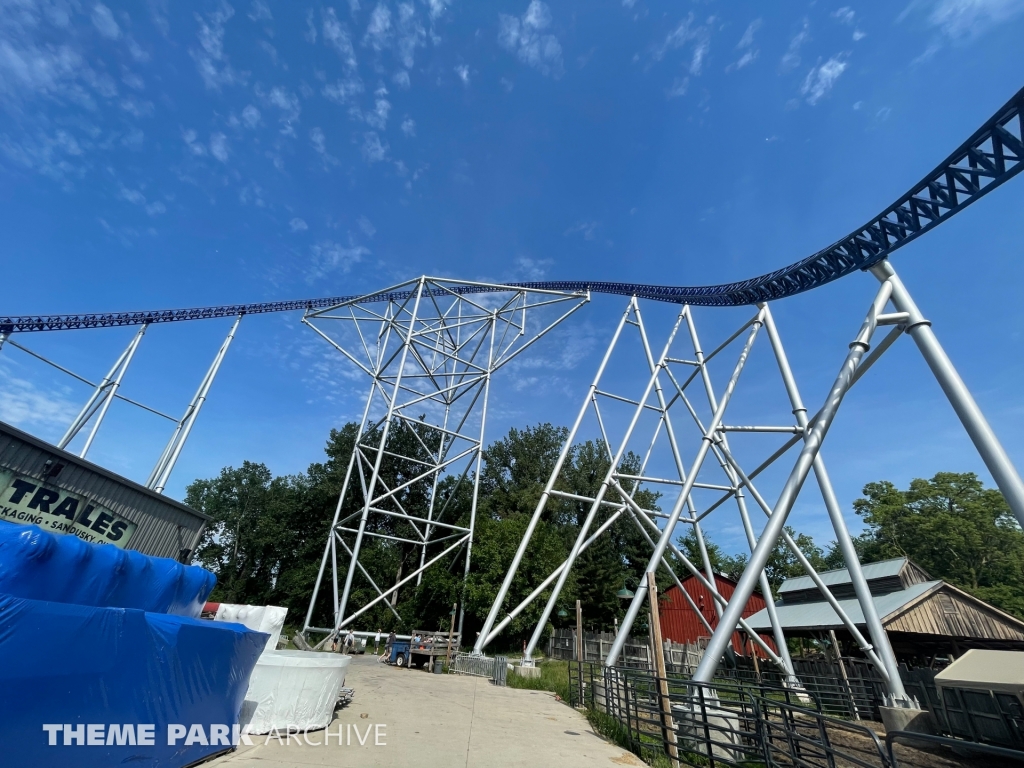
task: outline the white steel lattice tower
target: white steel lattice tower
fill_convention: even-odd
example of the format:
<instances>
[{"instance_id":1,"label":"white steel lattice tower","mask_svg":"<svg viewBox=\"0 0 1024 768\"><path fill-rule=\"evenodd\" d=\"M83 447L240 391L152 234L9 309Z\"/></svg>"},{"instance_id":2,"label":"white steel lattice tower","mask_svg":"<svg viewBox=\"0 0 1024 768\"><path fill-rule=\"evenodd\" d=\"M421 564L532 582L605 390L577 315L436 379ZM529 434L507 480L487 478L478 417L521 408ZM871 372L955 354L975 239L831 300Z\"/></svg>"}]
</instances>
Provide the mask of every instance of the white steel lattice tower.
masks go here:
<instances>
[{"instance_id":1,"label":"white steel lattice tower","mask_svg":"<svg viewBox=\"0 0 1024 768\"><path fill-rule=\"evenodd\" d=\"M469 572L477 505L479 476L492 374L590 300L587 293L537 290L423 277L325 309L307 312L303 321L372 379L355 446L349 461L303 630L335 633L380 602L393 609L387 599L430 567L464 549L463 580ZM419 551L418 565L386 588L377 585L359 558L367 537L374 537ZM469 518L448 515L453 492L439 499L438 485L446 476L472 487ZM333 628L311 627L316 602L326 577L331 585ZM377 595L353 612L348 608L357 570ZM405 469L398 477L385 477L381 467L384 461L397 462ZM460 609L459 628L462 632L463 613Z\"/></svg>"}]
</instances>

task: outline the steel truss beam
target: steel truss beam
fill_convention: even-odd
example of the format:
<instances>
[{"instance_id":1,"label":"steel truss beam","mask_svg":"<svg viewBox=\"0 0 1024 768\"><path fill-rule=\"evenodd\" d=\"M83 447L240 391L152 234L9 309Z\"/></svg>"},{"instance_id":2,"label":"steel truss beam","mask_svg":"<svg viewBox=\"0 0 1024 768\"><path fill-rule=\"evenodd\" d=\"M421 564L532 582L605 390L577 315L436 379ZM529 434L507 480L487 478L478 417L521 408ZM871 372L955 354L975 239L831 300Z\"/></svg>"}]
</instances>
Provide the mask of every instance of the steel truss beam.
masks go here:
<instances>
[{"instance_id":1,"label":"steel truss beam","mask_svg":"<svg viewBox=\"0 0 1024 768\"><path fill-rule=\"evenodd\" d=\"M325 580L330 583L334 633L389 596L393 604L399 587L421 581L424 571L445 557L459 557L465 548L463 579L469 574L491 377L496 372L590 300L586 294L503 288L472 299L459 293L459 282L423 277L374 294L306 313L303 322L370 378L370 389L328 537L303 631L318 631L311 623ZM359 559L368 538L399 548L402 563L408 554L418 554L418 566L403 573L401 565L393 586L382 590ZM468 519L452 519L448 505L460 484L473 484ZM353 613L350 605L357 570L378 595ZM384 475L385 462L398 462L403 468L400 476L390 479ZM453 482L447 499L439 500L439 485L446 476ZM392 297L383 308L370 305L382 296ZM349 562L339 564L337 552L339 542ZM464 620L460 609L459 632Z\"/></svg>"},{"instance_id":2,"label":"steel truss beam","mask_svg":"<svg viewBox=\"0 0 1024 768\"><path fill-rule=\"evenodd\" d=\"M740 282L699 287L667 286L591 281L550 281L496 285L461 281L447 285L444 292L467 295L521 288L536 290L605 293L696 306L730 306L751 305L801 293L882 261L902 246L939 225L1018 174L1024 166L1024 88L993 114L977 131L912 188L865 225L809 257L771 273ZM364 297L334 297L182 309L84 314L0 316L0 334L136 325L194 320L249 314L328 309L354 301L386 303L408 297L408 287Z\"/></svg>"},{"instance_id":3,"label":"steel truss beam","mask_svg":"<svg viewBox=\"0 0 1024 768\"><path fill-rule=\"evenodd\" d=\"M671 542L679 524L692 525L702 546L701 521L728 498L734 499L753 559L766 532L757 537L744 498L749 493L772 525L778 525L772 508L753 483L752 479L799 441L810 442L810 433L826 413L807 419L770 308L766 305L705 356L689 306L682 309L669 331L669 339L657 359L652 352L639 304L634 297L620 320L506 576L474 649L479 652L534 600L547 592L547 601L527 648L527 664L570 572L580 553L625 510L642 530L653 551L645 573L661 564L670 567L669 553L713 593L720 618L717 631L729 638L737 627L757 637L741 616L728 614L730 603L715 591L714 578L706 548L701 547L702 572ZM571 497L591 504L568 559L498 624L496 620L536 525L551 498ZM749 425L738 428L725 425L725 412L737 388L748 357L763 327L772 351L777 360L796 425ZM856 592L871 635L871 643L842 608L791 537L780 525L780 535L864 652L890 684L890 695L897 701L906 700L886 635L874 631L875 622L881 627L869 592ZM565 460L587 414L592 415L610 462L608 474L595 497L578 496L555 488ZM650 375L640 396L605 391L600 383L618 348L625 346L627 327L634 329ZM728 435L792 433L792 439L752 472L745 472L731 449ZM816 478L839 540L853 547L820 455L813 462ZM677 494L664 526L659 528L651 511L641 509L633 499L641 486ZM612 446L601 402L631 405L633 415L622 439ZM778 617L770 597L767 610L778 653L767 654L785 671L791 685L798 685ZM732 343L742 347L727 386L719 393L713 385L709 362L726 354ZM642 580L606 662L613 665L645 598L645 585ZM695 460L687 468L683 462L679 439L692 423L700 440ZM633 442L646 445L641 470L626 472L617 466ZM864 368L851 373L852 384L902 332L902 324L890 333L874 354L863 357ZM656 449L676 467L674 475L650 472L647 468ZM701 512L692 493L696 490L725 490L724 495ZM685 323L693 351L691 360L673 351L681 325ZM706 422L700 417L689 388L699 383L712 418ZM713 471L704 459L713 455L725 482L696 481L697 473ZM596 534L589 533L600 507L614 512ZM750 576L766 596L771 593L761 565ZM897 324L906 322L907 313L882 314L880 307L872 317L892 317ZM849 564L856 582L864 579L854 553ZM649 439L638 426L643 413L648 419ZM678 411L683 415L681 423L672 416Z\"/></svg>"}]
</instances>

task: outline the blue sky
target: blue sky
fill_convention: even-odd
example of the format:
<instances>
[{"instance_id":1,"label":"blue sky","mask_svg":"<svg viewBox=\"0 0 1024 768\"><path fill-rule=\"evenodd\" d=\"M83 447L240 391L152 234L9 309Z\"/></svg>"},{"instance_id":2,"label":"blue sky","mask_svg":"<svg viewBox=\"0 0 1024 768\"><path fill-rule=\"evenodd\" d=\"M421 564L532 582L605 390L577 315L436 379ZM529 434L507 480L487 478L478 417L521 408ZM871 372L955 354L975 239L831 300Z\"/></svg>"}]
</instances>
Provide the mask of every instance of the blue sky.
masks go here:
<instances>
[{"instance_id":1,"label":"blue sky","mask_svg":"<svg viewBox=\"0 0 1024 768\"><path fill-rule=\"evenodd\" d=\"M359 293L425 273L484 280L581 278L695 285L745 278L796 261L862 224L930 170L1022 85L1024 0L914 0L908 3L538 2L160 3L115 4L5 0L0 5L0 219L6 314L161 308ZM1021 335L1024 315L1019 308L1024 182L1017 180L897 254L895 263L1015 459L1024 465ZM265 462L276 472L294 472L318 458L327 430L357 416L365 385L291 315L246 318L168 490L179 498L188 482L246 458ZM912 346L902 343L850 397L825 449L844 505L869 481L888 477L899 484L943 469L985 471ZM569 423L625 302L600 296L496 386L492 438L514 425L544 421ZM874 279L858 274L773 308L808 403L818 407L872 296ZM231 323L223 320L151 328L125 381L123 393L176 415L182 410ZM89 392L7 346L0 355L0 418L56 440ZM117 404L89 458L144 481L169 433L164 421ZM132 336L126 329L23 336L20 341L89 377L99 378ZM781 394L765 361L752 365L750 405L751 418L779 412ZM721 338L750 311L705 309L697 314L706 340ZM829 532L811 495L793 513L796 525L826 541ZM710 532L732 550L744 545L733 520L724 518ZM663 338L672 307L647 307L649 320Z\"/></svg>"}]
</instances>

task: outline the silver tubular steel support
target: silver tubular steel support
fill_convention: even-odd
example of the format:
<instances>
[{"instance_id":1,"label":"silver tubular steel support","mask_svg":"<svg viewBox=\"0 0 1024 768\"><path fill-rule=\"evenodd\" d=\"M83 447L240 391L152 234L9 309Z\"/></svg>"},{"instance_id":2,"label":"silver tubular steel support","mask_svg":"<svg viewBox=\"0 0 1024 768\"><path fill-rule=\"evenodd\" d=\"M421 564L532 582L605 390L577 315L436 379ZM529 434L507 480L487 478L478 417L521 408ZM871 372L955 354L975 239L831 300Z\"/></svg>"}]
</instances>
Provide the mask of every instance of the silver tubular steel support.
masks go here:
<instances>
[{"instance_id":1,"label":"silver tubular steel support","mask_svg":"<svg viewBox=\"0 0 1024 768\"><path fill-rule=\"evenodd\" d=\"M857 642L869 656L877 654L881 669L888 681L890 695L902 700L906 698L896 659L876 608L843 514L820 452L815 456L812 466L824 503L835 533L837 542L847 567L874 649L861 637ZM798 425L806 430L808 423L807 413L770 308L766 308L765 323L768 336ZM849 618L840 613L846 624ZM826 589L823 594L831 595L830 591Z\"/></svg>"},{"instance_id":2,"label":"silver tubular steel support","mask_svg":"<svg viewBox=\"0 0 1024 768\"><path fill-rule=\"evenodd\" d=\"M889 677L888 670L876 654L873 648L841 606L821 577L806 558L787 531L783 529L781 537L804 570L812 580L825 600L833 609L860 648L876 667L881 675L888 681ZM771 517L772 511L770 505L765 501L751 481L745 474L731 454L726 450L724 455L739 475L742 485L746 487L767 516Z\"/></svg>"},{"instance_id":3,"label":"silver tubular steel support","mask_svg":"<svg viewBox=\"0 0 1024 768\"><path fill-rule=\"evenodd\" d=\"M879 290L856 339L851 343L849 352L814 425L808 433L800 453L765 528L728 604L718 628L712 637L693 677L695 682L710 683L713 679L719 663L731 639L732 629L740 618L772 551L782 532L790 512L844 396L849 387L858 363L868 349L876 326L876 316L882 312L891 294L891 283L885 282Z\"/></svg>"},{"instance_id":4,"label":"silver tubular steel support","mask_svg":"<svg viewBox=\"0 0 1024 768\"><path fill-rule=\"evenodd\" d=\"M713 413L717 408L707 364L692 315L688 312L687 319L688 330L694 350L695 359ZM704 567L706 575L712 585L713 591L717 592L717 587L705 540L692 503L688 501L693 528ZM722 615L722 605L716 600L713 605L720 620ZM787 671L792 674L792 665L786 648L784 657L788 663Z\"/></svg>"},{"instance_id":5,"label":"silver tubular steel support","mask_svg":"<svg viewBox=\"0 0 1024 768\"><path fill-rule=\"evenodd\" d=\"M372 380L357 443L346 473L306 619L306 631L324 631L312 625L319 593L330 573L335 617L333 632L380 603L381 574L364 562L369 541L383 540L400 550L401 561L395 585L385 592L395 607L401 585L423 583L423 573L446 557L450 571L461 563L463 592L472 561L473 539L481 494L482 460L493 374L585 304L590 296L583 292L539 291L496 285L480 300L462 293L463 283L423 276L377 292L349 299L323 310L308 310L302 321ZM465 482L473 487L467 523L444 520L453 496L438 498L449 478L457 489ZM376 599L352 612L357 570L378 592ZM541 318L536 330L526 328L527 319ZM350 555L345 563L335 563L334 552ZM409 568L414 557L419 567Z\"/></svg>"},{"instance_id":6,"label":"silver tubular steel support","mask_svg":"<svg viewBox=\"0 0 1024 768\"><path fill-rule=\"evenodd\" d=\"M438 484L441 476L441 472L436 472L433 477L431 493L428 504L427 525L425 529L424 541L421 547L420 562L421 569L426 559L426 553L429 541L434 527L429 524L433 521ZM442 465L448 444L448 436L442 431L439 437L439 443L436 460L436 465ZM450 413L450 404L446 404L442 428L447 430ZM422 577L422 571L417 580L417 586L421 585Z\"/></svg>"},{"instance_id":7,"label":"silver tubular steel support","mask_svg":"<svg viewBox=\"0 0 1024 768\"><path fill-rule=\"evenodd\" d=\"M116 395L122 380L146 331L148 324L144 324L133 339L126 353L123 364L112 381L111 379L89 434L79 454L79 458L85 458Z\"/></svg>"},{"instance_id":8,"label":"silver tubular steel support","mask_svg":"<svg viewBox=\"0 0 1024 768\"><path fill-rule=\"evenodd\" d=\"M355 438L342 487L328 534L328 539L304 623L303 632L308 632L311 626L312 616L327 563L328 557L332 550L336 529L356 460L356 455L359 448L359 441L366 426L373 398L373 388L367 398L364 409ZM332 572L333 590L333 610L334 622L337 623L338 600L337 589L337 564L335 559Z\"/></svg>"},{"instance_id":9,"label":"silver tubular steel support","mask_svg":"<svg viewBox=\"0 0 1024 768\"><path fill-rule=\"evenodd\" d=\"M464 590L470 572L472 548L479 493L487 416L487 407L490 393L491 379L491 373L494 363L494 344L497 331L497 317L491 320L490 348L483 386L483 409L481 414L479 435L477 446L471 508L470 511L469 536L466 542L466 550L463 580L463 592L460 596L459 603L458 631L460 639L463 635L465 608Z\"/></svg>"},{"instance_id":10,"label":"silver tubular steel support","mask_svg":"<svg viewBox=\"0 0 1024 768\"><path fill-rule=\"evenodd\" d=\"M486 647L492 641L527 607L554 582L563 569L568 566L568 560L565 560L518 605L507 613L504 619L496 625L482 643L482 647ZM611 527L622 514L625 509L624 505L616 510L607 520L592 533L580 548L580 554L584 551L602 534Z\"/></svg>"},{"instance_id":11,"label":"silver tubular steel support","mask_svg":"<svg viewBox=\"0 0 1024 768\"><path fill-rule=\"evenodd\" d=\"M113 398L142 338L148 328L148 324L143 324L107 374L96 387L88 400L57 444L58 448L64 449L99 410L99 414L79 456L84 458L95 437Z\"/></svg>"},{"instance_id":12,"label":"silver tubular steel support","mask_svg":"<svg viewBox=\"0 0 1024 768\"><path fill-rule=\"evenodd\" d=\"M374 494L376 487L388 437L393 420L396 403L396 399L392 398L388 404L387 414L382 423L382 431L368 486L365 490L364 503L356 536L352 550L352 561L356 560L359 555ZM408 338L404 340L395 377L395 385L396 392L400 386L412 340L420 302L423 296L425 280L421 277L416 286ZM335 626L335 631L339 630L343 622L356 568L350 565L347 570Z\"/></svg>"},{"instance_id":13,"label":"silver tubular steel support","mask_svg":"<svg viewBox=\"0 0 1024 768\"><path fill-rule=\"evenodd\" d=\"M480 654L484 646L491 641L492 629L536 527L540 519L578 431L589 409L612 354L618 342L627 320L636 308L636 297L629 299L626 310L622 315L599 367L583 401L575 421L569 432L547 483L540 497L517 550L501 584L473 648L473 653ZM510 616L503 624L507 625L514 617Z\"/></svg>"},{"instance_id":14,"label":"silver tubular steel support","mask_svg":"<svg viewBox=\"0 0 1024 768\"><path fill-rule=\"evenodd\" d=\"M353 621L358 617L411 581L420 573L421 569L416 569L414 572L396 582L393 586L370 601L363 607L355 611L346 618L342 618L334 629L335 633ZM429 567L460 547L466 542L468 535L460 538L425 564L424 569Z\"/></svg>"},{"instance_id":15,"label":"silver tubular steel support","mask_svg":"<svg viewBox=\"0 0 1024 768\"><path fill-rule=\"evenodd\" d=\"M2 350L4 344L8 338L10 334L6 332L0 332L0 350Z\"/></svg>"},{"instance_id":16,"label":"silver tubular steel support","mask_svg":"<svg viewBox=\"0 0 1024 768\"><path fill-rule=\"evenodd\" d=\"M642 607L646 590L646 573L655 570L669 545L683 510L700 470L738 382L762 323L759 313L752 322L750 331L719 404L704 435L689 474L654 551L639 585L606 658L605 665L610 667L616 664L635 621ZM724 614L717 633L726 631L725 638L730 639L739 617L734 615L726 627Z\"/></svg>"},{"instance_id":17,"label":"silver tubular steel support","mask_svg":"<svg viewBox=\"0 0 1024 768\"><path fill-rule=\"evenodd\" d=\"M930 321L925 318L887 259L871 267L871 272L880 280L887 281L893 286L892 301L896 309L909 315L905 330L913 339L982 458L1010 508L1020 524L1024 527L1024 483L993 430L932 330Z\"/></svg>"},{"instance_id":18,"label":"silver tubular steel support","mask_svg":"<svg viewBox=\"0 0 1024 768\"><path fill-rule=\"evenodd\" d=\"M635 428L644 411L675 338L686 311L685 307L677 317L656 366L649 379L622 439L619 449L611 460L606 474L594 498L594 502L582 524L568 556L570 566L563 570L555 584L524 652L524 663L528 663L546 627L548 620L582 545L605 496L612 483L614 474L621 462ZM647 570L656 569L665 553L663 548L657 557L653 557ZM638 311L634 301L634 311ZM641 594L638 587L637 595Z\"/></svg>"},{"instance_id":19,"label":"silver tubular steel support","mask_svg":"<svg viewBox=\"0 0 1024 768\"><path fill-rule=\"evenodd\" d=\"M794 685L798 683L784 633L778 618L777 612L767 575L763 571L759 580L773 634L780 656L783 660L790 684ZM718 461L735 492L735 499L751 553L756 545L756 539L750 521L745 499L735 473L713 447ZM717 408L717 401L694 322L692 317L688 317L689 329L709 406L713 413ZM706 558L706 549L698 523L694 521L694 529L701 544L702 553ZM717 438L724 448L728 449L728 441L724 432L719 432ZM715 605L720 619L722 614L722 606L716 600ZM708 577L714 583L713 575ZM710 573L710 562L708 568Z\"/></svg>"},{"instance_id":20,"label":"silver tubular steel support","mask_svg":"<svg viewBox=\"0 0 1024 768\"><path fill-rule=\"evenodd\" d=\"M354 562L359 569L363 576L379 595L383 595L383 592L372 577L357 559ZM351 557L352 552L340 534L336 534L333 540L340 544ZM402 618L389 602L385 599L384 603L391 611L395 618L401 622ZM335 592L337 588L337 580L334 580ZM335 602L337 603L337 596L335 593ZM420 568L424 568L422 562ZM335 552L332 551L332 557Z\"/></svg>"},{"instance_id":21,"label":"silver tubular steel support","mask_svg":"<svg viewBox=\"0 0 1024 768\"><path fill-rule=\"evenodd\" d=\"M796 676L785 635L778 617L777 610L766 573L762 570L759 577L759 585L765 601L765 607L779 654L784 662L786 671L789 675L789 683L795 686L799 682ZM736 499L741 520L751 554L756 548L757 540L751 524L742 489L737 488Z\"/></svg>"},{"instance_id":22,"label":"silver tubular steel support","mask_svg":"<svg viewBox=\"0 0 1024 768\"><path fill-rule=\"evenodd\" d=\"M669 550L700 584L707 589L715 602L723 606L727 603L723 596L713 588L714 582L709 581L701 572L675 545L670 543ZM738 628L744 630L755 644L762 648L768 658L774 662L784 673L789 674L783 659L749 626L745 619L739 619ZM634 520L639 520L656 533L662 533L655 522L648 517L647 513L634 504L629 505L634 514Z\"/></svg>"},{"instance_id":23,"label":"silver tubular steel support","mask_svg":"<svg viewBox=\"0 0 1024 768\"><path fill-rule=\"evenodd\" d=\"M158 493L163 493L175 465L203 406L225 356L232 342L243 315L239 313L193 398L152 473L150 487Z\"/></svg>"}]
</instances>

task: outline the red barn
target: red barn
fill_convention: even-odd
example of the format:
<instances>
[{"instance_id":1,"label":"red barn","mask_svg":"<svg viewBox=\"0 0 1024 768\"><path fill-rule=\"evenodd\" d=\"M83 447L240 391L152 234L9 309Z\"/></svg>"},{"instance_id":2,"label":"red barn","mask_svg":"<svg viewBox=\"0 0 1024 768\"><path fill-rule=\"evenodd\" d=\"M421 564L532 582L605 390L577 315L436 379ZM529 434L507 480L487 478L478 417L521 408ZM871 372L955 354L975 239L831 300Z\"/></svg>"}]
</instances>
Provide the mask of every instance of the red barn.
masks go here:
<instances>
[{"instance_id":1,"label":"red barn","mask_svg":"<svg viewBox=\"0 0 1024 768\"><path fill-rule=\"evenodd\" d=\"M664 638L679 643L697 644L698 639L709 637L708 631L678 587L674 585L659 596L660 622ZM701 613L714 630L718 625L718 617L710 591L692 575L682 581L683 586ZM720 574L714 574L717 591L727 600L731 598L736 586L736 582ZM745 619L765 608L765 599L756 591L748 601L742 615ZM738 655L749 655L750 643L745 649L742 634L738 631L733 634L732 645ZM761 634L768 646L777 651L775 644L769 635ZM763 650L757 649L759 657L764 658Z\"/></svg>"}]
</instances>

